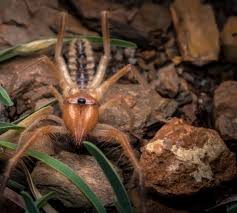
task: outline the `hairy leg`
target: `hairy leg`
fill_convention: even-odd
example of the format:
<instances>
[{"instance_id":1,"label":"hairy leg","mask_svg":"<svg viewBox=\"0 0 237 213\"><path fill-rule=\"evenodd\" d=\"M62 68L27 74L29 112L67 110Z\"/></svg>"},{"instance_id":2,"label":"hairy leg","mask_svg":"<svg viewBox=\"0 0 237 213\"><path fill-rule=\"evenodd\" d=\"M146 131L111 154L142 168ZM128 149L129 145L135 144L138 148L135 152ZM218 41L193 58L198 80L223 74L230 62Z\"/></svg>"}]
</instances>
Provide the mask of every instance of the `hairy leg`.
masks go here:
<instances>
[{"instance_id":1,"label":"hairy leg","mask_svg":"<svg viewBox=\"0 0 237 213\"><path fill-rule=\"evenodd\" d=\"M32 121L27 127L21 134L18 140L16 152L21 149L24 142L24 138L28 132L35 128L37 124L41 121L45 120L49 120L53 121L62 127L64 127L64 123L62 119L59 117L51 114L49 115L44 115L40 116L33 121L32 119Z\"/></svg>"},{"instance_id":2,"label":"hairy leg","mask_svg":"<svg viewBox=\"0 0 237 213\"><path fill-rule=\"evenodd\" d=\"M57 100L59 104L59 106L62 112L63 110L63 97L62 96L58 91L52 84L51 86L50 84L49 89L51 93Z\"/></svg>"},{"instance_id":3,"label":"hairy leg","mask_svg":"<svg viewBox=\"0 0 237 213\"><path fill-rule=\"evenodd\" d=\"M101 14L101 23L103 39L104 51L104 55L101 57L96 74L91 84L90 85L91 88L96 88L100 85L104 78L105 72L109 62L110 58L110 39L108 23L108 13L107 11L103 11Z\"/></svg>"},{"instance_id":4,"label":"hairy leg","mask_svg":"<svg viewBox=\"0 0 237 213\"><path fill-rule=\"evenodd\" d=\"M4 178L1 184L0 191L0 196L3 195L4 190L6 186L12 170L15 166L19 160L24 154L36 139L38 137L42 135L46 135L50 133L67 132L67 131L64 126L55 126L49 125L36 129L35 131L27 141L23 143L24 136L39 123L39 121L46 119L52 120L61 125L63 125L63 121L59 117L52 115L42 115L39 117L35 119L37 120L34 121L24 130L19 138L18 143L18 147L17 147L15 155L10 159L7 165L6 169L4 173Z\"/></svg>"},{"instance_id":5,"label":"hairy leg","mask_svg":"<svg viewBox=\"0 0 237 213\"><path fill-rule=\"evenodd\" d=\"M53 63L49 57L44 55L44 56L41 57L35 60L35 61L23 68L23 70L32 69L33 69L33 67L38 65L40 64L44 64L49 67L52 71L52 72L55 77L59 82L59 84L63 91L68 91L70 89L71 85L67 78L66 77L65 72L61 69L60 69Z\"/></svg>"},{"instance_id":6,"label":"hairy leg","mask_svg":"<svg viewBox=\"0 0 237 213\"><path fill-rule=\"evenodd\" d=\"M148 84L144 78L141 75L138 71L133 65L129 64L119 70L112 76L108 79L102 84L100 86L97 90L96 88L97 95L97 99L100 100L109 88L114 84L121 78L127 74L127 73L131 72L136 79L141 85L145 91L149 91L150 89L149 85Z\"/></svg>"},{"instance_id":7,"label":"hairy leg","mask_svg":"<svg viewBox=\"0 0 237 213\"><path fill-rule=\"evenodd\" d=\"M93 137L104 140L107 142L110 142L114 140L121 145L124 151L124 152L131 162L139 178L139 184L141 195L141 202L142 212L145 212L144 199L144 185L143 174L142 169L137 158L136 157L127 135L121 131L109 125L105 124L97 124L96 128L89 134Z\"/></svg>"}]
</instances>

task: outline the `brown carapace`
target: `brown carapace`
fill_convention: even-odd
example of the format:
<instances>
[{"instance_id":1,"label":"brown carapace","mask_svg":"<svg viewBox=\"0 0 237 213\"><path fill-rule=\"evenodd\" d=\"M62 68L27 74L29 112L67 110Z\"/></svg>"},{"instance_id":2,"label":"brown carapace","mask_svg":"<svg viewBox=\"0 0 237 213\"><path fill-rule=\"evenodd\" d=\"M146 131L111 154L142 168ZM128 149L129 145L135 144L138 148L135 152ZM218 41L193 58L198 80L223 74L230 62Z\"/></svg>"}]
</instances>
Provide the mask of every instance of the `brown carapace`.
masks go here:
<instances>
[{"instance_id":1,"label":"brown carapace","mask_svg":"<svg viewBox=\"0 0 237 213\"><path fill-rule=\"evenodd\" d=\"M118 71L108 79L104 81L104 75L110 59L110 41L108 23L108 12L104 10L101 14L101 22L103 38L104 54L101 58L96 73L94 69L95 65L92 48L90 42L85 39L75 39L70 43L67 58L67 64L62 56L62 52L64 33L66 14L62 12L61 21L61 27L59 32L55 49L55 64L45 55L26 68L30 68L40 63L44 63L51 69L58 81L63 94L50 85L50 90L58 101L61 110L63 114L63 119L51 114L46 116L39 117L22 132L18 142L18 148L15 154L9 161L4 174L4 179L1 185L1 195L3 193L9 178L12 170L20 159L35 140L37 138L43 135L58 133L70 133L74 138L75 143L79 146L84 139L89 135L95 138L99 138L106 142L117 141L122 147L125 153L130 160L139 178L139 184L143 192L143 174L138 161L130 144L128 136L118 129L106 124L102 124L98 123L100 113L106 108L116 103L117 97L102 105L99 104L107 90L122 77L128 73L131 72L145 90L149 88L139 73L132 65L127 65ZM48 125L35 129L30 137L26 142L22 143L22 139L24 135L35 127L38 122L45 119L52 120L58 125Z\"/></svg>"},{"instance_id":2,"label":"brown carapace","mask_svg":"<svg viewBox=\"0 0 237 213\"><path fill-rule=\"evenodd\" d=\"M86 135L95 127L98 122L99 114L99 105L96 99L91 96L88 94L82 91L79 92L74 94L66 98L63 102L63 117L64 123L66 127L71 133L74 137L74 139L76 143L76 145L79 145Z\"/></svg>"}]
</instances>

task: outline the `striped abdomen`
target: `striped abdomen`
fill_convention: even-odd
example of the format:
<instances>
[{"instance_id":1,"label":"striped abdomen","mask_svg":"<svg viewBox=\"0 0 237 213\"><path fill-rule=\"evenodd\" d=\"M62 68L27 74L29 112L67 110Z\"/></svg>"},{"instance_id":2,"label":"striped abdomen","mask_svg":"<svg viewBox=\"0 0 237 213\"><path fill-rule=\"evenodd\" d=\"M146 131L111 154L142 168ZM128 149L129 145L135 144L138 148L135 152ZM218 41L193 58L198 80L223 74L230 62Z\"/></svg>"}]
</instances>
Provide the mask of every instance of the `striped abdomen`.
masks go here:
<instances>
[{"instance_id":1,"label":"striped abdomen","mask_svg":"<svg viewBox=\"0 0 237 213\"><path fill-rule=\"evenodd\" d=\"M93 79L95 71L94 69L95 67L95 63L92 49L91 45L89 41L85 39L74 39L70 44L68 54L68 66L70 75L73 82L77 84L80 89L86 89Z\"/></svg>"}]
</instances>

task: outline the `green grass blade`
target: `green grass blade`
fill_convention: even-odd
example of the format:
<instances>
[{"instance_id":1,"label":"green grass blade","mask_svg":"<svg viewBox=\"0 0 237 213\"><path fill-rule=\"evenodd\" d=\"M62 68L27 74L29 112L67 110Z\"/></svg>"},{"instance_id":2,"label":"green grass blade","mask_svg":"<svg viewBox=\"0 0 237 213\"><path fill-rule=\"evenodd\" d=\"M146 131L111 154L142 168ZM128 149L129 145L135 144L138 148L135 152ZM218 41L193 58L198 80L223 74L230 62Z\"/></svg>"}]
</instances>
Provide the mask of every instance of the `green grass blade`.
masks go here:
<instances>
[{"instance_id":1,"label":"green grass blade","mask_svg":"<svg viewBox=\"0 0 237 213\"><path fill-rule=\"evenodd\" d=\"M20 191L18 192L25 190L25 186L22 185L18 183L13 180L10 179L8 182L8 187L10 188L14 188L15 191ZM4 176L0 175L0 183L2 181L3 177Z\"/></svg>"},{"instance_id":2,"label":"green grass blade","mask_svg":"<svg viewBox=\"0 0 237 213\"><path fill-rule=\"evenodd\" d=\"M29 213L40 213L40 212L32 198L27 192L23 191L22 190L21 194L25 202L26 206L26 211L24 212Z\"/></svg>"},{"instance_id":3,"label":"green grass blade","mask_svg":"<svg viewBox=\"0 0 237 213\"><path fill-rule=\"evenodd\" d=\"M111 45L114 46L126 48L137 48L137 45L136 44L132 42L119 39L113 39L112 37L111 41Z\"/></svg>"},{"instance_id":4,"label":"green grass blade","mask_svg":"<svg viewBox=\"0 0 237 213\"><path fill-rule=\"evenodd\" d=\"M0 51L0 62L7 60L17 55L17 52L14 52L14 49L18 47L18 44L17 46L5 49Z\"/></svg>"},{"instance_id":5,"label":"green grass blade","mask_svg":"<svg viewBox=\"0 0 237 213\"><path fill-rule=\"evenodd\" d=\"M43 115L46 116L50 114L52 114L53 110L54 109L50 106L46 106L48 107L44 107L39 110L38 110L33 113L29 115L21 121L18 118L19 123L17 123L18 126L27 127L32 123L34 122L34 120ZM16 136L20 134L19 130L9 130L1 134L0 135L0 140L5 141L10 141L16 137ZM14 122L12 122L12 124L17 124Z\"/></svg>"},{"instance_id":6,"label":"green grass blade","mask_svg":"<svg viewBox=\"0 0 237 213\"><path fill-rule=\"evenodd\" d=\"M6 61L7 60L16 56L20 56L30 54L47 48L55 44L56 42L56 38L51 38L47 39L43 39L30 42L22 44L19 44L14 47L13 47L0 51L0 62ZM126 48L130 47L131 48L136 48L137 46L135 43L123 40L117 39L111 39L111 45ZM99 36L72 36L64 39L64 42L70 42L72 39L80 37L81 38L85 38L92 42L93 43L98 43L102 44L103 42L103 38Z\"/></svg>"},{"instance_id":7,"label":"green grass blade","mask_svg":"<svg viewBox=\"0 0 237 213\"><path fill-rule=\"evenodd\" d=\"M24 129L24 127L16 125L11 123L3 122L0 121L0 133L5 132L5 131L13 129L14 130L20 130Z\"/></svg>"},{"instance_id":8,"label":"green grass blade","mask_svg":"<svg viewBox=\"0 0 237 213\"><path fill-rule=\"evenodd\" d=\"M237 203L235 203L227 207L227 213L236 213L237 211Z\"/></svg>"},{"instance_id":9,"label":"green grass blade","mask_svg":"<svg viewBox=\"0 0 237 213\"><path fill-rule=\"evenodd\" d=\"M0 51L0 62L2 62L12 58L18 55L18 53L11 50L12 51L1 53ZM10 49L15 49L13 48L12 48Z\"/></svg>"},{"instance_id":10,"label":"green grass blade","mask_svg":"<svg viewBox=\"0 0 237 213\"><path fill-rule=\"evenodd\" d=\"M93 205L99 213L106 213L105 208L104 208L102 203L97 197L94 193L84 181L78 176L77 176L71 168L65 164L54 158L48 155L47 154L32 150L28 150L26 155L28 155L39 160L49 166L53 168L60 173L67 177L72 183L78 187L85 196ZM2 146L11 149L16 149L16 144L5 141L0 141L0 146Z\"/></svg>"},{"instance_id":11,"label":"green grass blade","mask_svg":"<svg viewBox=\"0 0 237 213\"><path fill-rule=\"evenodd\" d=\"M137 45L136 44L132 42L119 39L117 39L111 38L111 42L110 42L112 46L114 46L126 48L137 48ZM89 41L93 43L97 43L102 44L103 42L103 38L99 36L80 36L80 38L84 38L89 40Z\"/></svg>"},{"instance_id":12,"label":"green grass blade","mask_svg":"<svg viewBox=\"0 0 237 213\"><path fill-rule=\"evenodd\" d=\"M0 103L1 103L7 106L12 106L13 104L13 103L5 89L1 86L0 87Z\"/></svg>"},{"instance_id":13,"label":"green grass blade","mask_svg":"<svg viewBox=\"0 0 237 213\"><path fill-rule=\"evenodd\" d=\"M118 212L123 213L123 210L118 202L115 202L114 204L118 211Z\"/></svg>"},{"instance_id":14,"label":"green grass blade","mask_svg":"<svg viewBox=\"0 0 237 213\"><path fill-rule=\"evenodd\" d=\"M25 186L22 185L10 179L8 182L8 186L11 187L12 187L16 190L21 191L25 190Z\"/></svg>"},{"instance_id":15,"label":"green grass blade","mask_svg":"<svg viewBox=\"0 0 237 213\"><path fill-rule=\"evenodd\" d=\"M132 211L132 209L130 201L128 195L124 186L119 176L115 170L112 165L103 153L93 144L89 142L85 141L83 143L87 149L96 159L99 164L103 170L109 181L116 195L118 203L117 201L117 204L118 208L117 208L119 212L124 213L122 212L131 213Z\"/></svg>"},{"instance_id":16,"label":"green grass blade","mask_svg":"<svg viewBox=\"0 0 237 213\"><path fill-rule=\"evenodd\" d=\"M46 194L37 200L35 201L37 202L35 202L37 206L39 209L43 207L43 206L47 204L48 200L54 198L55 196L55 192L50 192Z\"/></svg>"}]
</instances>

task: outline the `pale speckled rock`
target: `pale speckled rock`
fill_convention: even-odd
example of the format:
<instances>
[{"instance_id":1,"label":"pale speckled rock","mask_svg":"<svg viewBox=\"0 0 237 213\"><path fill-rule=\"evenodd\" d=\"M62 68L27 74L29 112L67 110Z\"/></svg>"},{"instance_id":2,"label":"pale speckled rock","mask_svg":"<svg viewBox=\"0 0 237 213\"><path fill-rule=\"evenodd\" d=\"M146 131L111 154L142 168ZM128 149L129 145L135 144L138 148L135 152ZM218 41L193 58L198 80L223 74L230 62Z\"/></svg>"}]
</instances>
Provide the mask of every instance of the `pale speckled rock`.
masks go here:
<instances>
[{"instance_id":1,"label":"pale speckled rock","mask_svg":"<svg viewBox=\"0 0 237 213\"><path fill-rule=\"evenodd\" d=\"M229 151L225 144L216 131L210 129L194 127L185 123L181 119L173 118L170 122L164 126L157 132L155 136L143 149L140 162L141 162L144 172L146 186L154 188L158 192L167 195L186 195L194 193L206 188L212 187L219 184L220 182L229 180L234 177L236 173L235 156L232 152Z\"/></svg>"},{"instance_id":2,"label":"pale speckled rock","mask_svg":"<svg viewBox=\"0 0 237 213\"><path fill-rule=\"evenodd\" d=\"M56 192L56 199L60 200L66 207L80 208L81 207L85 208L91 206L90 202L82 194L79 189L64 176L53 169L44 164L40 163L34 168L32 173L32 177L35 184L42 194L52 191ZM112 189L109 183L102 170L95 160L92 156L84 155L78 155L64 151L54 157L63 162L73 169L77 175L78 175L89 185L92 190L101 200L105 206L111 205L115 201L115 197Z\"/></svg>"}]
</instances>

